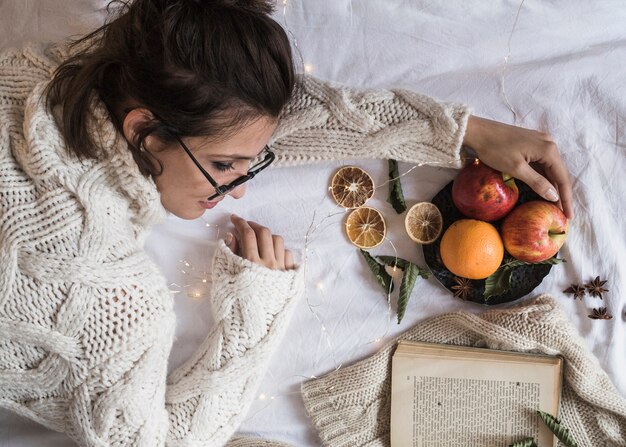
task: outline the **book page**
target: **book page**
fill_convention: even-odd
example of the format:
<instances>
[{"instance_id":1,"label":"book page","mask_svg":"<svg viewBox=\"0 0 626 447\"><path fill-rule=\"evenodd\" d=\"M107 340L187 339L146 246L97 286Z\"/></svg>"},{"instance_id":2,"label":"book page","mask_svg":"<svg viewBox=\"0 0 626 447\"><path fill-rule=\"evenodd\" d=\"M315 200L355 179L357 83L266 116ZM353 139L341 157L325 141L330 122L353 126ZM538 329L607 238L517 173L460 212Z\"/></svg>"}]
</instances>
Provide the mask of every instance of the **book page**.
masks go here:
<instances>
[{"instance_id":1,"label":"book page","mask_svg":"<svg viewBox=\"0 0 626 447\"><path fill-rule=\"evenodd\" d=\"M540 446L553 446L553 435L535 414L538 409L557 415L560 384L560 362L556 364L552 358L537 357L537 363L530 363L528 356L517 358L515 353L498 359L498 351L480 350L485 352L485 358L480 358L474 353L463 351L451 352L460 358L447 357L438 348L422 354L414 352L406 353L399 348L392 360L391 446L428 447L459 447L466 446L503 447L527 437L534 437Z\"/></svg>"}]
</instances>

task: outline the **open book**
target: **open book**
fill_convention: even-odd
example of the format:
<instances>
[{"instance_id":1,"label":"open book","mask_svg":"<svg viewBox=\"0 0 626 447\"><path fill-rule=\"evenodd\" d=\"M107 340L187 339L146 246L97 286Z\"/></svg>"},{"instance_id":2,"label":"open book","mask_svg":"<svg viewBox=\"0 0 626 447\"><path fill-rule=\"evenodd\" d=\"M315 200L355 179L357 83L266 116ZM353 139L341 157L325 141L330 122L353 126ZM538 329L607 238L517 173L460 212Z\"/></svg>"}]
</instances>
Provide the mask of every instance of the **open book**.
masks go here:
<instances>
[{"instance_id":1,"label":"open book","mask_svg":"<svg viewBox=\"0 0 626 447\"><path fill-rule=\"evenodd\" d=\"M532 436L540 447L556 446L553 435L536 414L537 409L557 416L562 379L562 357L448 345L400 341L392 359L391 432L391 447L507 447L512 443Z\"/></svg>"}]
</instances>

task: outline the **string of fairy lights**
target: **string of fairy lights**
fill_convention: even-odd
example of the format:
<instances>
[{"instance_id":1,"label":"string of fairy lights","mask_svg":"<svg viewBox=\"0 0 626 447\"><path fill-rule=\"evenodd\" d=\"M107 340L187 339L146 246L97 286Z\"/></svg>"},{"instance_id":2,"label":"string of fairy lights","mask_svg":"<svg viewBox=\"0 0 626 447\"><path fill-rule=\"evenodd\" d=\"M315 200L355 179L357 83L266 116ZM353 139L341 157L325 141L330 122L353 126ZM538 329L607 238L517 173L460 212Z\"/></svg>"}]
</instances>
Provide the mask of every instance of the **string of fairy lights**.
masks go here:
<instances>
[{"instance_id":1,"label":"string of fairy lights","mask_svg":"<svg viewBox=\"0 0 626 447\"><path fill-rule=\"evenodd\" d=\"M309 284L309 260L312 241L321 229L339 224L346 214L352 210L335 205L341 210L329 212L317 221L317 210L313 211L312 219L304 235L301 249L302 257L301 267L303 271L305 286L304 300L310 313L319 326L320 334L328 349L328 353L334 365L333 371L341 369L344 365L336 355L336 348L326 323L318 311L320 304L312 302L310 290L322 296L321 303L327 302L327 287L324 281L318 281L315 285ZM210 272L197 268L188 260L179 260L179 271L186 280L184 284L170 283L172 294L184 294L193 300L202 300L208 297L212 283ZM521 0L507 43L507 50L500 74L500 84L503 101L514 115L514 120L517 121L517 113L511 105L506 94L505 83L506 72L511 54L511 41L525 0ZM314 72L314 67L310 62L305 62L299 47L297 39L288 22L288 7L294 0L280 0L282 4L282 19L283 25L290 39L303 71L308 74ZM247 421L256 416L279 398L299 394L299 389L295 391L280 391L259 390L256 400L262 406L248 415ZM393 314L391 300L391 286L386 295L386 321L384 333L369 340L363 344L380 343L388 335L392 322ZM391 182L406 176L416 169L425 165L448 167L457 162L431 162L415 164L395 178L391 178L374 187L374 194L381 188L385 187ZM207 229L214 231L215 235L214 242L220 239L221 227L205 220L204 224ZM398 258L398 251L391 240L385 235L383 243L390 246L394 256ZM314 375L293 374L302 381L318 378ZM395 267L387 267L390 274L395 281L400 270ZM320 201L330 200L330 194L327 190ZM272 380L277 388L281 385L279 381ZM269 369L266 374L274 375Z\"/></svg>"},{"instance_id":2,"label":"string of fairy lights","mask_svg":"<svg viewBox=\"0 0 626 447\"><path fill-rule=\"evenodd\" d=\"M519 17L525 0L522 0L518 8L512 28L507 41L507 53L504 58L504 62L502 66L501 74L500 79L500 84L503 101L509 109L513 114L513 124L517 124L518 116L516 112L510 103L506 93L505 82L505 76L511 54L511 43L514 33L516 29Z\"/></svg>"}]
</instances>

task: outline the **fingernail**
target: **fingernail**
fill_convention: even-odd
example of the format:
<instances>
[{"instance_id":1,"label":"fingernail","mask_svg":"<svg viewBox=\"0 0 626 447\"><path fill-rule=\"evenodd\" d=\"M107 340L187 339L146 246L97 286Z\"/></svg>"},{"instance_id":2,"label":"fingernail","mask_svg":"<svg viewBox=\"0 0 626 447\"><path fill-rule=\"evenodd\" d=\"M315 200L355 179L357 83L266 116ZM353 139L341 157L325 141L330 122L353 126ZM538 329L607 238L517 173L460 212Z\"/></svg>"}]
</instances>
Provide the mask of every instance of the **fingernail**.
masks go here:
<instances>
[{"instance_id":1,"label":"fingernail","mask_svg":"<svg viewBox=\"0 0 626 447\"><path fill-rule=\"evenodd\" d=\"M548 189L545 195L546 198L551 201L558 201L559 198L557 193L555 189L551 188L549 189Z\"/></svg>"},{"instance_id":2,"label":"fingernail","mask_svg":"<svg viewBox=\"0 0 626 447\"><path fill-rule=\"evenodd\" d=\"M233 235L231 233L227 233L225 237L224 241L226 245L230 245L231 244L233 239Z\"/></svg>"}]
</instances>

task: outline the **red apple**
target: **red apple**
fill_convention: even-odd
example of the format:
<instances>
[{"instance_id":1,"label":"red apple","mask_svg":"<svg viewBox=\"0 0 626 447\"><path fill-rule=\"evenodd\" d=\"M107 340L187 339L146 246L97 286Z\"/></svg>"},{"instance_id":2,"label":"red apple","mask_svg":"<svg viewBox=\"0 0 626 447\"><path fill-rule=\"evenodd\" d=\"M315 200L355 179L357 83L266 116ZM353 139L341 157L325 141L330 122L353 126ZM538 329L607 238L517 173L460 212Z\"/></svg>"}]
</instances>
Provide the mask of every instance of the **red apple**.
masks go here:
<instances>
[{"instance_id":1,"label":"red apple","mask_svg":"<svg viewBox=\"0 0 626 447\"><path fill-rule=\"evenodd\" d=\"M568 228L568 221L561 209L549 202L543 201L530 201L517 206L505 217L501 227L501 235L506 249L510 255L520 260L532 263L540 262L550 258L556 254L562 246L566 239Z\"/></svg>"},{"instance_id":2,"label":"red apple","mask_svg":"<svg viewBox=\"0 0 626 447\"><path fill-rule=\"evenodd\" d=\"M463 167L454 180L452 188L452 199L458 210L467 217L485 221L494 221L502 218L512 210L518 200L519 192L513 177L502 173L482 163L478 158Z\"/></svg>"}]
</instances>

